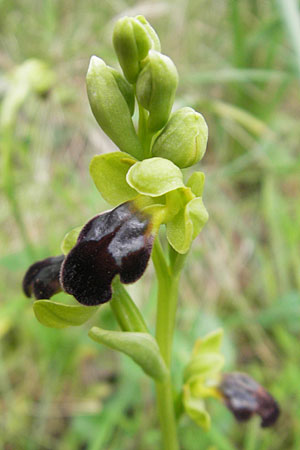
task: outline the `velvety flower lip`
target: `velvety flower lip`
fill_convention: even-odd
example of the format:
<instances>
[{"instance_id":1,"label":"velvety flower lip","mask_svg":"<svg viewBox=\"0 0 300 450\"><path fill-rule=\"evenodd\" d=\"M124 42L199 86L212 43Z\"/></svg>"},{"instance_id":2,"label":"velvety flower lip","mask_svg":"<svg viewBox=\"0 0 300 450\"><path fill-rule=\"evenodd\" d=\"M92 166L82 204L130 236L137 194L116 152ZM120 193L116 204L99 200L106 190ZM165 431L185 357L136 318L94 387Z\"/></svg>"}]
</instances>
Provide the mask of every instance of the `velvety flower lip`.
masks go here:
<instances>
[{"instance_id":1,"label":"velvety flower lip","mask_svg":"<svg viewBox=\"0 0 300 450\"><path fill-rule=\"evenodd\" d=\"M249 420L254 413L259 414L262 420L260 425L263 427L268 427L273 425L276 421L280 413L280 410L278 405L274 398L260 385L252 378L246 374L237 372L225 374L219 387L220 392L224 398L226 406L231 410L237 420L242 421Z\"/></svg>"},{"instance_id":2,"label":"velvety flower lip","mask_svg":"<svg viewBox=\"0 0 300 450\"><path fill-rule=\"evenodd\" d=\"M33 296L37 299L49 299L55 294L61 291L61 287L59 279L61 267L65 255L60 255L55 257L50 257L39 261L30 266L25 275L23 281L23 290L26 296L29 297Z\"/></svg>"},{"instance_id":3,"label":"velvety flower lip","mask_svg":"<svg viewBox=\"0 0 300 450\"><path fill-rule=\"evenodd\" d=\"M61 273L61 283L65 291L73 296L81 303L85 305L96 305L109 301L112 295L111 284L114 277L119 273L121 282L126 283L132 283L141 277L145 270L149 260L154 239L152 231L151 217L137 209L133 202L126 202L110 211L97 215L86 224L81 231L76 244L67 256L62 266Z\"/></svg>"}]
</instances>

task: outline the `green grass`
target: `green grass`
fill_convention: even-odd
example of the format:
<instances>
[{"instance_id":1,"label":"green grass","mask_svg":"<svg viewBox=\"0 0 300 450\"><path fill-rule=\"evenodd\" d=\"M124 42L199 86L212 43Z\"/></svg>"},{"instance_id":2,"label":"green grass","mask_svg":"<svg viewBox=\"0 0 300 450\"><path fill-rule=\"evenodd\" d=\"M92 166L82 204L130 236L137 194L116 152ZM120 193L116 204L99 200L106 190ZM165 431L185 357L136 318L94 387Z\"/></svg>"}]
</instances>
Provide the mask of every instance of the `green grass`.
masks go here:
<instances>
[{"instance_id":1,"label":"green grass","mask_svg":"<svg viewBox=\"0 0 300 450\"><path fill-rule=\"evenodd\" d=\"M89 57L93 54L103 57L109 64L116 65L111 42L112 23L122 14L145 14L161 36L163 52L171 56L179 69L178 106L191 105L203 113L208 122L210 135L209 146L201 167L206 174L205 202L211 218L194 245L184 272L174 349L174 373L178 385L195 339L218 326L224 327L227 368L246 371L267 387L281 403L282 414L274 429L261 430L257 419L242 426L236 423L229 412L215 401L209 403L213 424L211 431L205 434L184 417L179 425L183 450L298 450L300 446L300 346L300 231L299 26L299 3L291 0L266 1L200 0L139 4L134 1L99 2L0 0L0 95L4 96L8 71L32 56L47 60L56 72L57 83L46 99L30 97L20 112L14 138L13 170L19 202L36 257L59 253L60 242L66 232L106 208L88 176L88 164L93 154L113 149L112 145L100 131L89 109L84 83ZM31 303L21 293L21 280L30 260L5 196L0 197L0 447L6 449L36 450L57 449L150 450L159 448L160 437L157 428L153 386L131 361L93 343L87 336L88 326L56 331L44 328L34 318ZM141 281L130 289L152 325L155 312L154 295L150 268ZM108 307L104 306L92 322L108 327L116 327Z\"/></svg>"}]
</instances>

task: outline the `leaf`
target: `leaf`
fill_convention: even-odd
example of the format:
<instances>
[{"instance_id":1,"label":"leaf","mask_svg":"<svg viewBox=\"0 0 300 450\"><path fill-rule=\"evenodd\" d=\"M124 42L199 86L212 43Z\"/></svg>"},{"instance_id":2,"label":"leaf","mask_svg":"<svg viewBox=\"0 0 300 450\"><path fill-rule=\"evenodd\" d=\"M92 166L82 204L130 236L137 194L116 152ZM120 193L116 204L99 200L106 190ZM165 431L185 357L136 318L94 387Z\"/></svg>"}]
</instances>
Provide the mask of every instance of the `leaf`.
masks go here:
<instances>
[{"instance_id":1,"label":"leaf","mask_svg":"<svg viewBox=\"0 0 300 450\"><path fill-rule=\"evenodd\" d=\"M35 315L39 322L48 327L55 328L63 328L69 326L78 326L84 323L97 311L98 307L90 307L79 305L67 305L46 300L39 300L33 303L33 308Z\"/></svg>"},{"instance_id":2,"label":"leaf","mask_svg":"<svg viewBox=\"0 0 300 450\"><path fill-rule=\"evenodd\" d=\"M157 343L149 333L109 331L97 327L93 327L89 332L89 336L95 341L103 344L110 348L117 350L131 357L142 369L146 374L160 382L164 381L168 374L168 370L163 360Z\"/></svg>"},{"instance_id":3,"label":"leaf","mask_svg":"<svg viewBox=\"0 0 300 450\"><path fill-rule=\"evenodd\" d=\"M129 186L126 180L127 173L131 166L135 164L136 160L126 153L122 152L113 152L108 154L98 155L93 158L90 164L90 173L97 188L105 200L112 205L116 206L137 196L136 190Z\"/></svg>"},{"instance_id":4,"label":"leaf","mask_svg":"<svg viewBox=\"0 0 300 450\"><path fill-rule=\"evenodd\" d=\"M134 164L128 171L126 178L129 185L141 194L150 196L151 197L158 197L168 192L184 186L182 172L177 166L170 161L166 159L158 157L154 157Z\"/></svg>"},{"instance_id":5,"label":"leaf","mask_svg":"<svg viewBox=\"0 0 300 450\"><path fill-rule=\"evenodd\" d=\"M206 431L208 431L210 427L211 421L210 416L206 410L204 401L200 398L193 397L190 390L190 386L187 384L183 386L183 401L184 407L186 412L195 423Z\"/></svg>"},{"instance_id":6,"label":"leaf","mask_svg":"<svg viewBox=\"0 0 300 450\"><path fill-rule=\"evenodd\" d=\"M205 175L203 172L197 171L199 172L194 172L190 177L187 183L187 187L190 187L193 193L196 197L202 197L204 187L205 179Z\"/></svg>"},{"instance_id":7,"label":"leaf","mask_svg":"<svg viewBox=\"0 0 300 450\"><path fill-rule=\"evenodd\" d=\"M82 228L82 225L81 227L77 227L69 231L65 236L61 244L61 250L64 255L68 254L70 250L74 247L78 238L80 232Z\"/></svg>"}]
</instances>

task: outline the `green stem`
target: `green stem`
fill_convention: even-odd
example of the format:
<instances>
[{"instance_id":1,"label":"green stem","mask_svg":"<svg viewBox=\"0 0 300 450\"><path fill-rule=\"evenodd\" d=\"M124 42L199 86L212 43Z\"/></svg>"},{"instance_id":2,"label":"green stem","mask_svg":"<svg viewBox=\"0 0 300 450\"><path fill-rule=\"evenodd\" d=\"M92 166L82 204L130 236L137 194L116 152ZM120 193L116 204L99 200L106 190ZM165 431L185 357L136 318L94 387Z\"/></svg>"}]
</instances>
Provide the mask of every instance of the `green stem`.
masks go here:
<instances>
[{"instance_id":1,"label":"green stem","mask_svg":"<svg viewBox=\"0 0 300 450\"><path fill-rule=\"evenodd\" d=\"M156 338L162 354L168 368L171 366L171 355L178 295L178 287L180 275L180 270L176 272L172 271L165 258L163 250L157 237L153 251L153 261L157 275L158 283L156 333ZM176 421L174 406L173 391L171 378L169 378L163 383L156 383L158 413L162 432L163 444L165 450L179 450Z\"/></svg>"}]
</instances>

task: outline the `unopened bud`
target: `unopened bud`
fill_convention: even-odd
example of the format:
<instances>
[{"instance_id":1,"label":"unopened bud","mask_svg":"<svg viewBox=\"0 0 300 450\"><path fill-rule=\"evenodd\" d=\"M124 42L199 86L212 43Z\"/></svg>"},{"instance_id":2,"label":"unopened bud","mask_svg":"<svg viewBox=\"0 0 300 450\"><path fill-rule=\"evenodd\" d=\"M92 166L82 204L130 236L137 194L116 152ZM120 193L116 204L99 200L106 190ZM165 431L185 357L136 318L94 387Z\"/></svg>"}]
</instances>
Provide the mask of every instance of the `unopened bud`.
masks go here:
<instances>
[{"instance_id":1,"label":"unopened bud","mask_svg":"<svg viewBox=\"0 0 300 450\"><path fill-rule=\"evenodd\" d=\"M123 71L125 76L130 83L135 83L141 68L140 63L148 54L149 50L154 49L160 51L160 42L156 33L143 16L138 16L136 17L125 17L121 19L116 23L113 34L113 44Z\"/></svg>"},{"instance_id":2,"label":"unopened bud","mask_svg":"<svg viewBox=\"0 0 300 450\"><path fill-rule=\"evenodd\" d=\"M189 107L184 107L173 114L165 127L155 141L153 145L152 152L153 156L159 156L170 160L181 168L192 166L203 158L206 148L208 136L208 128L203 116Z\"/></svg>"},{"instance_id":3,"label":"unopened bud","mask_svg":"<svg viewBox=\"0 0 300 450\"><path fill-rule=\"evenodd\" d=\"M133 106L133 100L130 93L130 88L120 74L116 75L115 70L107 66L102 59L94 56L91 59L87 75L87 89L90 105L93 113L97 121L102 129L121 150L138 158L142 153L142 147L135 130L131 117L131 113Z\"/></svg>"},{"instance_id":4,"label":"unopened bud","mask_svg":"<svg viewBox=\"0 0 300 450\"><path fill-rule=\"evenodd\" d=\"M137 80L136 89L136 95L139 102L145 109L149 111L148 129L153 132L158 131L165 125L169 117L173 104L178 82L178 75L177 70L172 60L168 57L156 51L151 50L144 62L144 67Z\"/></svg>"}]
</instances>

